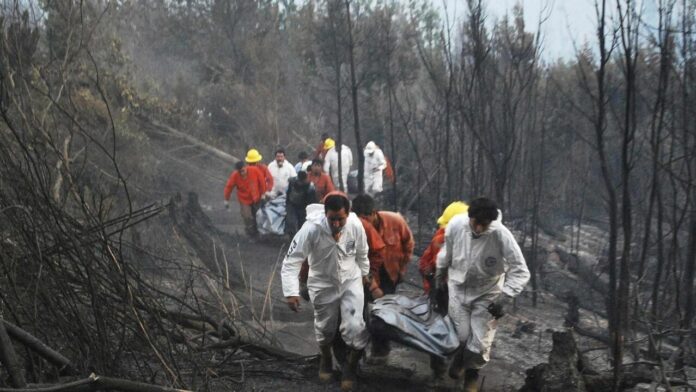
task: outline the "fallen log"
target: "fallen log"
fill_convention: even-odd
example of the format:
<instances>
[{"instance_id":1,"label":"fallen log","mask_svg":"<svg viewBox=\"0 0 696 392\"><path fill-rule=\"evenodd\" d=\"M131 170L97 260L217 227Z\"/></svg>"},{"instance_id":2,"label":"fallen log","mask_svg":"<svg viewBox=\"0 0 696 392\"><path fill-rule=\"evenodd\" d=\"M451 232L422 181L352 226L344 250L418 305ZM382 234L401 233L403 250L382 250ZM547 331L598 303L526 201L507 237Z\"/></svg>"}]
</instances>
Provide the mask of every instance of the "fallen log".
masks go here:
<instances>
[{"instance_id":1,"label":"fallen log","mask_svg":"<svg viewBox=\"0 0 696 392\"><path fill-rule=\"evenodd\" d=\"M127 392L190 392L192 391L167 387L121 379L101 376L91 374L88 378L68 383L36 388L24 388L20 389L12 388L0 388L0 392L61 392L65 391L76 392L107 390L115 390Z\"/></svg>"},{"instance_id":2,"label":"fallen log","mask_svg":"<svg viewBox=\"0 0 696 392\"><path fill-rule=\"evenodd\" d=\"M61 354L54 350L32 335L21 328L3 319L3 324L7 331L8 335L16 340L55 366L59 368L60 373L64 375L72 374L76 374L75 368L71 361Z\"/></svg>"},{"instance_id":3,"label":"fallen log","mask_svg":"<svg viewBox=\"0 0 696 392\"><path fill-rule=\"evenodd\" d=\"M231 163L235 163L240 160L238 157L231 155L200 140L194 137L155 120L149 120L150 123L157 128L164 131L172 136L183 139L196 146L217 157L218 158Z\"/></svg>"}]
</instances>

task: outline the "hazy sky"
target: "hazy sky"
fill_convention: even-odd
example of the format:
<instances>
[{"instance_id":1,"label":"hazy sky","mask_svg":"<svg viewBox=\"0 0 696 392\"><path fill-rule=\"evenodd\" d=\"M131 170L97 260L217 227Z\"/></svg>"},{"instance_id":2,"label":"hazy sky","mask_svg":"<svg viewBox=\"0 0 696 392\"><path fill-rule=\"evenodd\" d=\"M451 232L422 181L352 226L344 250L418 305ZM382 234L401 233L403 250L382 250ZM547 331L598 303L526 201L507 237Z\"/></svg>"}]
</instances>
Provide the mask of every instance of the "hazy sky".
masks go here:
<instances>
[{"instance_id":1,"label":"hazy sky","mask_svg":"<svg viewBox=\"0 0 696 392\"><path fill-rule=\"evenodd\" d=\"M548 61L559 57L568 58L572 57L574 52L573 40L579 48L583 43L588 41L595 42L596 16L595 18L594 0L490 0L485 2L486 11L490 23L510 12L516 3L521 3L524 9L525 23L528 30L536 32L540 14L548 18L542 26L542 30L544 46L544 58ZM649 23L656 24L656 0L643 0L644 19ZM464 0L445 0L450 14L464 15L466 4ZM616 6L615 1L609 0L607 4L608 11L614 13ZM444 7L443 0L433 0L435 4Z\"/></svg>"}]
</instances>

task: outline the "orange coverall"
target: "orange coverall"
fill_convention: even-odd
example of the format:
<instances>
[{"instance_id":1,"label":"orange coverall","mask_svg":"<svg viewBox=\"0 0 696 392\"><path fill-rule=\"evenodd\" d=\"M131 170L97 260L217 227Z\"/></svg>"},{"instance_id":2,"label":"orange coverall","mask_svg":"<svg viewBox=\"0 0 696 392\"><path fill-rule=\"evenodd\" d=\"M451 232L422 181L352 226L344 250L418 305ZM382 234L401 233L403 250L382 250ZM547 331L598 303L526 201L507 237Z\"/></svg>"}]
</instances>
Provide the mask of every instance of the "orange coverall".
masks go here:
<instances>
[{"instance_id":1,"label":"orange coverall","mask_svg":"<svg viewBox=\"0 0 696 392\"><path fill-rule=\"evenodd\" d=\"M412 256L415 244L412 233L403 217L398 213L386 211L377 211L378 223L375 228L386 245L385 252L385 256L383 265L386 272L394 286L406 272L407 264ZM375 277L379 285L379 273Z\"/></svg>"}]
</instances>

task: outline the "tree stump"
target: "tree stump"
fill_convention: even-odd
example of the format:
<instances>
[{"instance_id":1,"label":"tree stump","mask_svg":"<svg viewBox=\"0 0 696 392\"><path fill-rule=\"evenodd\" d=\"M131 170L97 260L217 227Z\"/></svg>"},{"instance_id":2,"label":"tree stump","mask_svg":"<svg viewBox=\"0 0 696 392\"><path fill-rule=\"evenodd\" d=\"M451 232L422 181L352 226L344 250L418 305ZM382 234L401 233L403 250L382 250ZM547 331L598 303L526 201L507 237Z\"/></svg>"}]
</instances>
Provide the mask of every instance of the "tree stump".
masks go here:
<instances>
[{"instance_id":1,"label":"tree stump","mask_svg":"<svg viewBox=\"0 0 696 392\"><path fill-rule=\"evenodd\" d=\"M549 362L535 366L534 368L527 370L527 376L525 380L525 384L520 390L520 392L587 392L585 382L578 368L579 360L579 356L575 340L571 331L564 331L552 333L553 347L549 357Z\"/></svg>"}]
</instances>

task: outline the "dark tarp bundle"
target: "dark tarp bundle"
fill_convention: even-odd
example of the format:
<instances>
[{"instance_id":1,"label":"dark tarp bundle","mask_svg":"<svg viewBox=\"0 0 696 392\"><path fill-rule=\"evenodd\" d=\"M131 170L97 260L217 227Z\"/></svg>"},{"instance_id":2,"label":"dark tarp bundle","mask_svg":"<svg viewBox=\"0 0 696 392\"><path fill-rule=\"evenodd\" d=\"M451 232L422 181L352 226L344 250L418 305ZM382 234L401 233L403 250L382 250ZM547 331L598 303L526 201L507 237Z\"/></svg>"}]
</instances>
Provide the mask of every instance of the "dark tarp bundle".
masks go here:
<instances>
[{"instance_id":1,"label":"dark tarp bundle","mask_svg":"<svg viewBox=\"0 0 696 392\"><path fill-rule=\"evenodd\" d=\"M443 357L450 355L458 348L459 343L455 327L448 315L443 316L432 310L427 296L423 296L412 298L402 295L395 294L385 296L375 301L370 310L370 331L374 336L395 341L423 352Z\"/></svg>"},{"instance_id":2,"label":"dark tarp bundle","mask_svg":"<svg viewBox=\"0 0 696 392\"><path fill-rule=\"evenodd\" d=\"M258 231L262 234L270 234L283 235L285 229L286 207L286 197L284 193L266 202L257 210L256 217Z\"/></svg>"}]
</instances>

